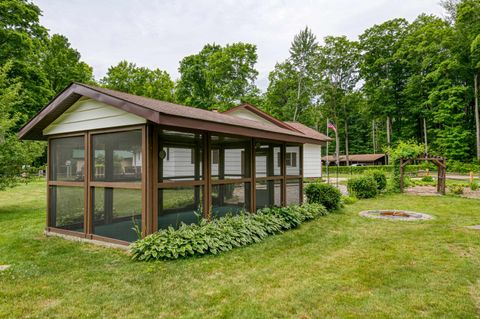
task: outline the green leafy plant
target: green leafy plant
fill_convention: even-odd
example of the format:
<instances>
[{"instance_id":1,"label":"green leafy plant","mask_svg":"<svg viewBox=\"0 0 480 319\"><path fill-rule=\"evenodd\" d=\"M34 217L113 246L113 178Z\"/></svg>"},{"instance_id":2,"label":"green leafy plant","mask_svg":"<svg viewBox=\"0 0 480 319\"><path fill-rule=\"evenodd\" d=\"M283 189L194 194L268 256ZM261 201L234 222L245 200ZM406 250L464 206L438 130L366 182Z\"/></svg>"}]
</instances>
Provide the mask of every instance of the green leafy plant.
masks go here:
<instances>
[{"instance_id":1,"label":"green leafy plant","mask_svg":"<svg viewBox=\"0 0 480 319\"><path fill-rule=\"evenodd\" d=\"M131 247L132 259L142 261L176 259L185 257L209 254L216 254L263 240L267 236L277 234L289 229L297 227L304 222L329 213L323 205L310 203L299 206L295 205L287 207L265 208L260 210L255 214L242 214L234 216L227 216L209 221L204 219L198 224L187 225L183 223L177 230L172 227L157 232L133 243Z\"/></svg>"},{"instance_id":2,"label":"green leafy plant","mask_svg":"<svg viewBox=\"0 0 480 319\"><path fill-rule=\"evenodd\" d=\"M375 180L377 184L377 188L379 192L380 192L386 189L387 183L387 178L385 173L379 170L374 170L367 173Z\"/></svg>"},{"instance_id":3,"label":"green leafy plant","mask_svg":"<svg viewBox=\"0 0 480 319\"><path fill-rule=\"evenodd\" d=\"M347 205L354 204L358 199L356 197L352 196L342 196L341 199L341 201L343 205Z\"/></svg>"},{"instance_id":4,"label":"green leafy plant","mask_svg":"<svg viewBox=\"0 0 480 319\"><path fill-rule=\"evenodd\" d=\"M452 194L458 195L462 195L464 192L464 186L459 184L457 185L451 185L450 184L449 189Z\"/></svg>"},{"instance_id":5,"label":"green leafy plant","mask_svg":"<svg viewBox=\"0 0 480 319\"><path fill-rule=\"evenodd\" d=\"M331 185L322 183L309 183L305 188L305 192L307 199L308 203L318 203L323 205L328 210L334 210L340 208L341 198L341 194L339 190L335 187Z\"/></svg>"},{"instance_id":6,"label":"green leafy plant","mask_svg":"<svg viewBox=\"0 0 480 319\"><path fill-rule=\"evenodd\" d=\"M473 191L475 191L479 189L479 185L478 183L474 181L475 182L473 182L469 184L469 188Z\"/></svg>"},{"instance_id":7,"label":"green leafy plant","mask_svg":"<svg viewBox=\"0 0 480 319\"><path fill-rule=\"evenodd\" d=\"M434 182L434 180L432 176L426 175L428 176L423 176L421 179L422 182Z\"/></svg>"},{"instance_id":8,"label":"green leafy plant","mask_svg":"<svg viewBox=\"0 0 480 319\"><path fill-rule=\"evenodd\" d=\"M355 196L360 199L373 198L378 194L378 186L376 180L371 176L356 177L358 178L349 179L347 183L347 187L350 194Z\"/></svg>"}]
</instances>

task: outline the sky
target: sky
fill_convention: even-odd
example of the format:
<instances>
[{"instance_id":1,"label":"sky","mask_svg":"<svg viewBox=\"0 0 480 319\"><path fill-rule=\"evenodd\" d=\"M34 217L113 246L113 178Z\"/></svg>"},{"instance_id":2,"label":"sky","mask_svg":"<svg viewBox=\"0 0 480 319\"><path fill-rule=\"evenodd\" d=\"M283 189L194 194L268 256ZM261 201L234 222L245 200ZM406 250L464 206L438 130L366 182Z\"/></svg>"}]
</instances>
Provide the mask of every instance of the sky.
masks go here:
<instances>
[{"instance_id":1,"label":"sky","mask_svg":"<svg viewBox=\"0 0 480 319\"><path fill-rule=\"evenodd\" d=\"M97 80L104 76L110 66L124 60L143 66L165 70L175 79L179 77L178 70L179 62L183 57L199 52L206 43L224 44L238 42L247 42L257 45L258 61L256 67L259 72L256 84L264 91L268 85L268 74L274 67L276 62L281 62L287 58L289 48L295 34L307 26L312 30L321 44L323 37L330 35L337 36L345 35L351 39L355 39L367 28L393 18L402 17L412 22L420 13L434 14L442 17L443 11L438 0L311 0L288 1L284 0L216 0L83 0L33 0L43 12L41 23L53 33L63 34L68 38L72 46L81 53L82 60L92 66Z\"/></svg>"}]
</instances>

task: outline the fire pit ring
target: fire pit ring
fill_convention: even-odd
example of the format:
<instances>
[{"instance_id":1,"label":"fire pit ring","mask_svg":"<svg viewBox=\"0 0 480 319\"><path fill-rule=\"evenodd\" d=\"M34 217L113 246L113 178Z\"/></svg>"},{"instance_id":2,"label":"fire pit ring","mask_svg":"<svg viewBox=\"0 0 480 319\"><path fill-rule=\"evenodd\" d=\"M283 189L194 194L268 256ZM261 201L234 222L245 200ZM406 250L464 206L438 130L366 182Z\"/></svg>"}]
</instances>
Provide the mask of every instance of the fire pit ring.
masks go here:
<instances>
[{"instance_id":1,"label":"fire pit ring","mask_svg":"<svg viewBox=\"0 0 480 319\"><path fill-rule=\"evenodd\" d=\"M401 210L366 210L368 211L363 211L358 214L364 217L391 220L413 221L420 220L429 220L433 218L432 216L424 213L420 213L411 211Z\"/></svg>"}]
</instances>

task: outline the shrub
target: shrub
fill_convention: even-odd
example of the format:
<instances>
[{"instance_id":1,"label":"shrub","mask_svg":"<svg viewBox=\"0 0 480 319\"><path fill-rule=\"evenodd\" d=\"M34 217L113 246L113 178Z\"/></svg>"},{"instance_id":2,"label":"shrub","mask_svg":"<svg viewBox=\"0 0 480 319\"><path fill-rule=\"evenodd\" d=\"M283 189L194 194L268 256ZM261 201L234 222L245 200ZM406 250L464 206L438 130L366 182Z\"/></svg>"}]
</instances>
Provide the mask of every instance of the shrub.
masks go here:
<instances>
[{"instance_id":1,"label":"shrub","mask_svg":"<svg viewBox=\"0 0 480 319\"><path fill-rule=\"evenodd\" d=\"M316 203L321 204L328 210L334 210L340 208L341 198L341 194L339 190L335 187L331 185L322 183L309 183L305 188L305 192L307 199L308 203Z\"/></svg>"},{"instance_id":2,"label":"shrub","mask_svg":"<svg viewBox=\"0 0 480 319\"><path fill-rule=\"evenodd\" d=\"M265 208L260 210L255 214L242 214L234 216L228 216L210 221L201 220L199 224L182 224L177 230L172 227L157 232L133 243L131 247L132 259L142 261L177 259L182 257L197 256L208 254L215 254L260 241L266 237L296 227L304 222L328 214L326 208L319 204L303 204L305 205L274 208Z\"/></svg>"},{"instance_id":3,"label":"shrub","mask_svg":"<svg viewBox=\"0 0 480 319\"><path fill-rule=\"evenodd\" d=\"M474 181L475 182L470 183L470 185L469 186L472 191L476 191L479 187L479 184L478 183Z\"/></svg>"},{"instance_id":4,"label":"shrub","mask_svg":"<svg viewBox=\"0 0 480 319\"><path fill-rule=\"evenodd\" d=\"M452 193L456 195L460 195L463 194L464 190L464 186L462 185L452 185L450 186L449 187L449 188L451 192Z\"/></svg>"},{"instance_id":5,"label":"shrub","mask_svg":"<svg viewBox=\"0 0 480 319\"><path fill-rule=\"evenodd\" d=\"M434 182L434 181L433 177L428 175L429 176L423 176L421 180L422 182L426 182L431 183L429 182Z\"/></svg>"},{"instance_id":6,"label":"shrub","mask_svg":"<svg viewBox=\"0 0 480 319\"><path fill-rule=\"evenodd\" d=\"M341 201L343 205L347 205L354 204L358 199L356 197L352 196L342 196L341 199Z\"/></svg>"},{"instance_id":7,"label":"shrub","mask_svg":"<svg viewBox=\"0 0 480 319\"><path fill-rule=\"evenodd\" d=\"M360 199L372 198L376 196L378 192L378 186L375 180L372 176L363 176L355 178L348 180L347 187L350 194L355 196Z\"/></svg>"},{"instance_id":8,"label":"shrub","mask_svg":"<svg viewBox=\"0 0 480 319\"><path fill-rule=\"evenodd\" d=\"M368 172L370 173L368 174L373 177L377 184L377 187L378 191L384 191L387 185L387 178L385 173L381 171L377 170L376 170Z\"/></svg>"}]
</instances>

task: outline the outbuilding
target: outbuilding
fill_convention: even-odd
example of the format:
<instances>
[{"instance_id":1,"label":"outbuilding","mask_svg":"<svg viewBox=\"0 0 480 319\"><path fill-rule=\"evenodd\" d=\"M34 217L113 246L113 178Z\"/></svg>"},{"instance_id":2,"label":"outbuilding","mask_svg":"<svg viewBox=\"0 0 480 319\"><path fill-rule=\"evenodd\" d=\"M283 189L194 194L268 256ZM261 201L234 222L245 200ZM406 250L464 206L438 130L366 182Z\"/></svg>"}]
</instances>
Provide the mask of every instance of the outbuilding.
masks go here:
<instances>
[{"instance_id":1,"label":"outbuilding","mask_svg":"<svg viewBox=\"0 0 480 319\"><path fill-rule=\"evenodd\" d=\"M194 108L79 83L73 83L57 96L20 130L19 137L23 139L48 141L47 222L46 232L61 234L125 245L137 239L139 235L144 236L169 226L176 227L182 222L188 223L195 222L201 217L212 218L244 211L253 212L260 208L301 203L303 198L304 157L304 144L320 148L329 138L299 123L288 123L275 119L251 105L244 105L223 113ZM260 118L254 119L245 116L246 110Z\"/></svg>"}]
</instances>

